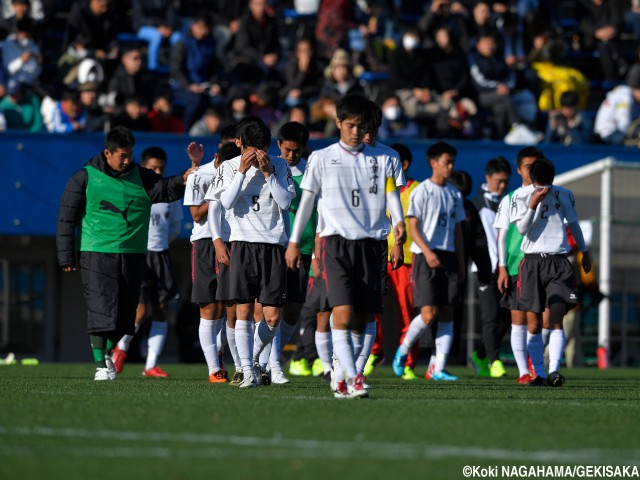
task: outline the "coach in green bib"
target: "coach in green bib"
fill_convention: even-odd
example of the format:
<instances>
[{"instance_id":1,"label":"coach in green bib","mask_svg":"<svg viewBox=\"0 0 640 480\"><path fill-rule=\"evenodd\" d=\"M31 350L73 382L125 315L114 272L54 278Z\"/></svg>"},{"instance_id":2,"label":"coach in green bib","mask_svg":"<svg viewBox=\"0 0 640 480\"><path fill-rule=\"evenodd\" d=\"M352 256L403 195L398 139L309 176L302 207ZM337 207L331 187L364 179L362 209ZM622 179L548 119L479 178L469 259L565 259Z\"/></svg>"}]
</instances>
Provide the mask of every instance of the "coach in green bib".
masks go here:
<instances>
[{"instance_id":1,"label":"coach in green bib","mask_svg":"<svg viewBox=\"0 0 640 480\"><path fill-rule=\"evenodd\" d=\"M93 158L69 180L62 196L57 223L56 239L58 262L65 273L80 269L87 308L87 319L96 368L95 380L115 380L115 369L109 354L120 337L134 333L135 314L140 293L142 269L146 252L151 207L153 203L173 202L183 196L186 177L197 165L179 175L165 179L151 170L141 168L132 160L135 141L133 134L125 127L116 127L107 132L104 151Z\"/></svg>"}]
</instances>

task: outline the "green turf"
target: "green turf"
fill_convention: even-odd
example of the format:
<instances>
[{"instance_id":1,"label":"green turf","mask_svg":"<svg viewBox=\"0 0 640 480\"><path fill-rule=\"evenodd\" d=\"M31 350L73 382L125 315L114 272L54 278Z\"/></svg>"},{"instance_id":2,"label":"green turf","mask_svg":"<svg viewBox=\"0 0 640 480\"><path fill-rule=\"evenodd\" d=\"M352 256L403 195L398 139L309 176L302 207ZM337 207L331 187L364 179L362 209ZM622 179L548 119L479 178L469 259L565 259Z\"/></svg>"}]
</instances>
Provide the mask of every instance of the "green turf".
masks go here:
<instances>
[{"instance_id":1,"label":"green turf","mask_svg":"<svg viewBox=\"0 0 640 480\"><path fill-rule=\"evenodd\" d=\"M567 384L559 389L514 386L515 371L509 370L510 379L475 379L470 369L452 368L462 379L453 385L423 381L408 382L394 378L389 367L381 367L371 378L371 400L334 400L325 384L318 378L292 378L292 384L247 390L207 383L205 366L166 365L170 380L141 378L141 365L128 365L116 382L94 382L91 365L50 364L37 367L0 367L0 478L85 480L98 478L123 479L270 479L341 479L460 479L464 465L640 465L640 381L637 370L566 370Z\"/></svg>"}]
</instances>

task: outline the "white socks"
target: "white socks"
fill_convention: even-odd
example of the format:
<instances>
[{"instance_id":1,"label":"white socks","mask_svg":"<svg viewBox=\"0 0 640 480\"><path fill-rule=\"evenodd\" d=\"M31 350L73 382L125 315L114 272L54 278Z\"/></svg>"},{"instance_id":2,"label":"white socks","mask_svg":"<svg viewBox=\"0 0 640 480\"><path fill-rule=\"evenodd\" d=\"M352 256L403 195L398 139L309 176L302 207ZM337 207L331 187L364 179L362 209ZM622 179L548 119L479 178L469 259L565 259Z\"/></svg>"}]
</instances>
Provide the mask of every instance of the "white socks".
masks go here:
<instances>
[{"instance_id":1,"label":"white socks","mask_svg":"<svg viewBox=\"0 0 640 480\"><path fill-rule=\"evenodd\" d=\"M315 331L315 342L318 355L323 364L324 370L325 373L331 370L331 366L333 350L332 345L331 336L331 332L321 332Z\"/></svg>"},{"instance_id":2,"label":"white socks","mask_svg":"<svg viewBox=\"0 0 640 480\"><path fill-rule=\"evenodd\" d=\"M235 335L235 328L230 327L226 323L226 336L230 351L233 359L235 370L237 371L242 369L241 362L237 350Z\"/></svg>"},{"instance_id":3,"label":"white socks","mask_svg":"<svg viewBox=\"0 0 640 480\"><path fill-rule=\"evenodd\" d=\"M344 371L344 374L347 379L351 379L357 376L351 333L349 330L344 330L332 329L332 337L334 353L341 367Z\"/></svg>"},{"instance_id":4,"label":"white socks","mask_svg":"<svg viewBox=\"0 0 640 480\"><path fill-rule=\"evenodd\" d=\"M371 353L376 336L377 328L376 322L367 322L363 337L363 346L361 351L356 361L356 369L358 373L363 373L367 361Z\"/></svg>"},{"instance_id":5,"label":"white socks","mask_svg":"<svg viewBox=\"0 0 640 480\"><path fill-rule=\"evenodd\" d=\"M437 328L437 332L435 340L436 350L436 354L435 373L441 372L445 367L447 357L451 349L453 338L453 321L448 322L439 322Z\"/></svg>"},{"instance_id":6,"label":"white socks","mask_svg":"<svg viewBox=\"0 0 640 480\"><path fill-rule=\"evenodd\" d=\"M544 366L544 346L542 336L541 334L532 334L527 331L527 348L537 376L544 378L546 378Z\"/></svg>"},{"instance_id":7,"label":"white socks","mask_svg":"<svg viewBox=\"0 0 640 480\"><path fill-rule=\"evenodd\" d=\"M529 374L527 362L527 325L511 325L511 344L512 350L518 369L520 377Z\"/></svg>"},{"instance_id":8,"label":"white socks","mask_svg":"<svg viewBox=\"0 0 640 480\"><path fill-rule=\"evenodd\" d=\"M217 339L217 347L219 352L224 352L224 348L227 344L226 320L224 319L219 322L218 326Z\"/></svg>"},{"instance_id":9,"label":"white socks","mask_svg":"<svg viewBox=\"0 0 640 480\"><path fill-rule=\"evenodd\" d=\"M201 347L203 351L210 375L220 370L216 340L218 326L217 322L221 322L221 320L209 320L201 318L198 331Z\"/></svg>"},{"instance_id":10,"label":"white socks","mask_svg":"<svg viewBox=\"0 0 640 480\"><path fill-rule=\"evenodd\" d=\"M123 352L127 352L129 348L131 342L135 336L138 332L142 324L135 324L135 331L134 335L124 335L117 345L119 349L125 351Z\"/></svg>"},{"instance_id":11,"label":"white socks","mask_svg":"<svg viewBox=\"0 0 640 480\"><path fill-rule=\"evenodd\" d=\"M549 346L549 373L559 371L565 345L565 334L563 329L559 329L550 331Z\"/></svg>"},{"instance_id":12,"label":"white socks","mask_svg":"<svg viewBox=\"0 0 640 480\"><path fill-rule=\"evenodd\" d=\"M148 342L148 353L146 361L145 370L153 369L156 366L158 358L162 352L165 342L167 334L167 321L152 321Z\"/></svg>"},{"instance_id":13,"label":"white socks","mask_svg":"<svg viewBox=\"0 0 640 480\"><path fill-rule=\"evenodd\" d=\"M401 355L408 355L410 350L413 345L419 338L428 326L422 319L421 315L419 313L412 321L405 337L400 347Z\"/></svg>"},{"instance_id":14,"label":"white socks","mask_svg":"<svg viewBox=\"0 0 640 480\"><path fill-rule=\"evenodd\" d=\"M240 361L245 378L248 376L253 376L253 343L254 338L253 331L253 320L243 320L237 319L236 324L235 333L236 345Z\"/></svg>"},{"instance_id":15,"label":"white socks","mask_svg":"<svg viewBox=\"0 0 640 480\"><path fill-rule=\"evenodd\" d=\"M266 345L268 345L271 343L277 332L278 327L269 326L265 320L262 320L259 324L255 330L254 336L253 359L254 364L259 362L259 358Z\"/></svg>"}]
</instances>

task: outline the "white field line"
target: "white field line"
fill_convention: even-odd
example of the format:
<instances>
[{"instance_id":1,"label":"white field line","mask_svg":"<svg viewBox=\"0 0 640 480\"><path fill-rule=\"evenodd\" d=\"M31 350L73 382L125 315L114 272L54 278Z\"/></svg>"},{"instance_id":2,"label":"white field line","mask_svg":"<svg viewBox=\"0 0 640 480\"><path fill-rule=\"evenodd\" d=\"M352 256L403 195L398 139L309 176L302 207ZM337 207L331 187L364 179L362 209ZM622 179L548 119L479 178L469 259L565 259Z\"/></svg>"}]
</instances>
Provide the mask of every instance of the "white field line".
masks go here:
<instances>
[{"instance_id":1,"label":"white field line","mask_svg":"<svg viewBox=\"0 0 640 480\"><path fill-rule=\"evenodd\" d=\"M535 450L511 450L487 447L380 442L365 441L361 434L351 441L295 439L233 435L159 432L146 432L38 427L0 427L0 456L35 456L45 454L53 455L106 457L113 458L142 457L157 458L206 458L255 456L264 454L264 458L306 458L315 459L366 458L382 460L412 459L416 460L457 458L466 459L541 462L588 464L620 464L635 465L640 457L640 450L627 449L623 450L609 449ZM123 442L134 442L133 446L77 447L58 446L52 447L10 446L7 441L17 437L30 438L36 437L65 438L80 440L105 440ZM154 446L161 443L178 444L188 444L183 446ZM137 446L142 441L153 445L144 447ZM250 449L237 447L260 447Z\"/></svg>"}]
</instances>

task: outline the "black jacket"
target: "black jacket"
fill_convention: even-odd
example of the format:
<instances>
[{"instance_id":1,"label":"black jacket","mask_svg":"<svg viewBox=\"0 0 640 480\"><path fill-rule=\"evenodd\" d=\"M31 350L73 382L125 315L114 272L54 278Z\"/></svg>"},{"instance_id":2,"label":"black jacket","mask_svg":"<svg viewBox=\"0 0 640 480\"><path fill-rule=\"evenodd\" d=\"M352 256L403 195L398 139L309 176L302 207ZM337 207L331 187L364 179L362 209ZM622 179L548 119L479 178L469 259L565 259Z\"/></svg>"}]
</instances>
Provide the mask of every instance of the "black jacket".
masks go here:
<instances>
[{"instance_id":1,"label":"black jacket","mask_svg":"<svg viewBox=\"0 0 640 480\"><path fill-rule=\"evenodd\" d=\"M391 90L422 88L431 88L429 77L428 55L426 50L420 48L413 51L407 51L401 44L393 53L390 64L390 86Z\"/></svg>"},{"instance_id":2,"label":"black jacket","mask_svg":"<svg viewBox=\"0 0 640 480\"><path fill-rule=\"evenodd\" d=\"M469 264L470 259L475 263L478 269L477 274L479 283L485 285L492 281L492 271L491 262L486 235L478 211L472 201L465 197L463 204L466 215L466 219L462 224L462 228L464 241L465 271Z\"/></svg>"},{"instance_id":3,"label":"black jacket","mask_svg":"<svg viewBox=\"0 0 640 480\"><path fill-rule=\"evenodd\" d=\"M96 16L91 12L88 1L79 1L74 4L68 17L63 48L66 49L76 38L78 34L82 34L88 38L90 42L85 46L89 50L101 50L108 51L115 42L116 36L119 30L119 26L114 14L109 10L101 16Z\"/></svg>"},{"instance_id":4,"label":"black jacket","mask_svg":"<svg viewBox=\"0 0 640 480\"><path fill-rule=\"evenodd\" d=\"M56 229L56 243L58 263L61 267L77 265L76 244L76 229L79 225L86 206L86 191L88 180L88 174L84 168L72 176L66 186L61 199ZM185 188L183 177L183 173L172 177L164 178L149 169L139 167L136 163L132 163L127 173L135 169L139 169L142 183L152 203L166 203L175 201L183 197ZM113 171L108 165L104 153L100 154L90 160L87 164L111 176L125 175Z\"/></svg>"},{"instance_id":5,"label":"black jacket","mask_svg":"<svg viewBox=\"0 0 640 480\"><path fill-rule=\"evenodd\" d=\"M272 16L265 15L263 24L256 21L248 10L241 18L239 29L235 39L234 56L245 62L260 62L264 55L271 53L279 54L279 43L277 22Z\"/></svg>"},{"instance_id":6,"label":"black jacket","mask_svg":"<svg viewBox=\"0 0 640 480\"><path fill-rule=\"evenodd\" d=\"M142 26L149 26L158 27L161 25L167 26L173 29L178 28L178 20L176 8L173 0L133 0L133 26L136 33Z\"/></svg>"}]
</instances>

